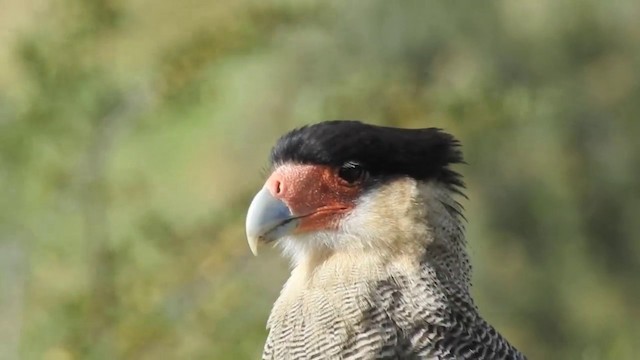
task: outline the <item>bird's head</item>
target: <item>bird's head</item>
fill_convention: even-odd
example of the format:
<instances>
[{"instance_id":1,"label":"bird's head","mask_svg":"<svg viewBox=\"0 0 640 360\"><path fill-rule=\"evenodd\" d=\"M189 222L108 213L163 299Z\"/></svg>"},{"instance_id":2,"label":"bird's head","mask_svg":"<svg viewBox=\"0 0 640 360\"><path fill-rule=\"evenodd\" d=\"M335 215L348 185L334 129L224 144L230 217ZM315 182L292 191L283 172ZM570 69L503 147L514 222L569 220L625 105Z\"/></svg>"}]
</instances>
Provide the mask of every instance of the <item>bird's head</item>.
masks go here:
<instances>
[{"instance_id":1,"label":"bird's head","mask_svg":"<svg viewBox=\"0 0 640 360\"><path fill-rule=\"evenodd\" d=\"M450 164L463 162L458 141L448 134L436 128L416 129L403 129L370 125L355 121L328 121L292 130L280 138L271 151L271 173L263 187L254 198L249 208L246 221L246 231L251 250L255 255L261 243L278 242L295 261L311 251L367 250L413 251L416 246L423 248L436 237L433 232L450 226L456 226L460 208L450 195L462 186L461 177L449 168ZM452 224L436 224L429 218L447 222Z\"/></svg>"}]
</instances>

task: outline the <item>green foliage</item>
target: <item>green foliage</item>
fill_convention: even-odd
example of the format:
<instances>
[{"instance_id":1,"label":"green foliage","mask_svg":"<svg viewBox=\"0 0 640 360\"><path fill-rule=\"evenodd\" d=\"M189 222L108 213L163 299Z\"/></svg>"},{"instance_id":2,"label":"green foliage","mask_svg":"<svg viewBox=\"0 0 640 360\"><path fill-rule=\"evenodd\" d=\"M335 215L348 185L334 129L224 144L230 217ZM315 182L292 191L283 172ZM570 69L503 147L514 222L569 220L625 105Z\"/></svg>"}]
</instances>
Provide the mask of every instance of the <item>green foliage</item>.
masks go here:
<instances>
[{"instance_id":1,"label":"green foliage","mask_svg":"<svg viewBox=\"0 0 640 360\"><path fill-rule=\"evenodd\" d=\"M0 254L0 293L0 337L0 354L27 359L257 358L266 335L265 320L287 273L287 265L274 250L252 259L244 239L243 218L250 196L261 185L269 147L281 133L297 125L332 118L352 118L407 127L441 126L461 138L469 166L462 167L468 186L467 210L469 246L475 269L474 293L483 315L531 358L632 359L640 350L637 343L640 258L640 185L640 101L640 5L634 1L445 2L333 1L112 1L52 0L26 16L29 20L0 54L0 184L5 191L0 200Z\"/></svg>"}]
</instances>

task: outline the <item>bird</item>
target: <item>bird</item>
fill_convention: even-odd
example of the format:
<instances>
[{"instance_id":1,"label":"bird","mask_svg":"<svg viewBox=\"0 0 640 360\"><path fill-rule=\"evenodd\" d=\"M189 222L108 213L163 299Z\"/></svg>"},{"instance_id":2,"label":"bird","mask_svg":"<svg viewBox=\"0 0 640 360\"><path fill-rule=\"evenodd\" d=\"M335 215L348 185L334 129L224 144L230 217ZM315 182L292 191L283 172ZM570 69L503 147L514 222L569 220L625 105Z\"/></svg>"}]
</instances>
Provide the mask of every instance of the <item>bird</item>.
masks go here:
<instances>
[{"instance_id":1,"label":"bird","mask_svg":"<svg viewBox=\"0 0 640 360\"><path fill-rule=\"evenodd\" d=\"M291 273L272 309L267 322L268 334L262 356L266 359L527 359L482 317L470 294L471 266L466 249L463 209L458 199L465 194L462 175L451 167L464 163L460 143L455 137L439 128L407 129L374 125L354 120L330 120L296 128L283 135L271 149L267 180L250 203L246 219L246 233L250 249L256 256L260 246L274 243L291 262Z\"/></svg>"}]
</instances>

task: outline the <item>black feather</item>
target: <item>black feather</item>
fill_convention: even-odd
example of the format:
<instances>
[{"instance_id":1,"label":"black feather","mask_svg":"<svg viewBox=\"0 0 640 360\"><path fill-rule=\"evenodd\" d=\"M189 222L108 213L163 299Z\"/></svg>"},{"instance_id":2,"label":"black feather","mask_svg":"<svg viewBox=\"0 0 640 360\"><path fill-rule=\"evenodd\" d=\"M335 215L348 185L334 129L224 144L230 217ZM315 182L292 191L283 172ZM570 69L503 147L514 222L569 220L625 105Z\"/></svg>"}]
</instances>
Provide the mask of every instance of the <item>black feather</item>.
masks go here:
<instances>
[{"instance_id":1,"label":"black feather","mask_svg":"<svg viewBox=\"0 0 640 360\"><path fill-rule=\"evenodd\" d=\"M308 164L319 164L339 167L348 162L360 163L373 177L400 176L407 176L420 180L438 180L450 186L455 191L464 186L461 176L449 168L449 165L463 162L459 141L449 134L437 128L413 129L405 129L379 126L367 124L357 121L328 121L295 129L281 137L273 148L271 154L272 167L289 162Z\"/></svg>"}]
</instances>

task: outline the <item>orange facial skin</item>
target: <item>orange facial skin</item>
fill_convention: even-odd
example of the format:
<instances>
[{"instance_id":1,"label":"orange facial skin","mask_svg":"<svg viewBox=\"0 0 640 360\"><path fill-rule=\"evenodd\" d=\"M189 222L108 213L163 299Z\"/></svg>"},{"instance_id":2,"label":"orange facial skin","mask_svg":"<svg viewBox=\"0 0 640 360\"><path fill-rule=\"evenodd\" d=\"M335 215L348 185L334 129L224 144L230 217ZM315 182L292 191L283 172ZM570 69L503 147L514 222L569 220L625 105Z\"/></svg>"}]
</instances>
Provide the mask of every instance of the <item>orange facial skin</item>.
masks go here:
<instances>
[{"instance_id":1,"label":"orange facial skin","mask_svg":"<svg viewBox=\"0 0 640 360\"><path fill-rule=\"evenodd\" d=\"M355 207L355 202L362 190L360 184L350 184L338 176L337 169L324 165L290 164L285 164L276 168L267 181L265 185L272 195L286 204L292 213L300 222L294 233L301 233L319 230L330 230L337 229L341 217Z\"/></svg>"}]
</instances>

